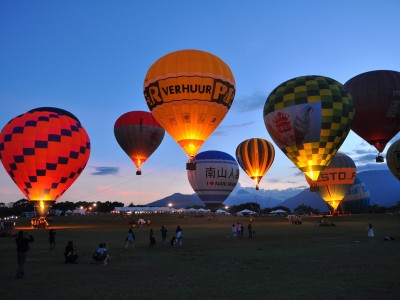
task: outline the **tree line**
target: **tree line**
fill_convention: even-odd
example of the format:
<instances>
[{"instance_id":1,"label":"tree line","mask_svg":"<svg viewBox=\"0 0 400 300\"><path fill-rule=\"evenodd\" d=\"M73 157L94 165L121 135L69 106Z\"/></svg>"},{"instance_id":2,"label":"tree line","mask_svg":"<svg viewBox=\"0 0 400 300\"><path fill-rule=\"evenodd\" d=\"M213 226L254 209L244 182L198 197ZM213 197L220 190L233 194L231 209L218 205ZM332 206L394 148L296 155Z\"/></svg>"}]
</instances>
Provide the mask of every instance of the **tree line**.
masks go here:
<instances>
[{"instance_id":1,"label":"tree line","mask_svg":"<svg viewBox=\"0 0 400 300\"><path fill-rule=\"evenodd\" d=\"M123 203L114 201L114 202L109 201L103 202L90 202L82 201L74 202L67 201L63 202L57 202L53 204L49 212L51 215L56 210L60 210L64 212L69 210L73 211L73 210L81 208L86 209L89 211L100 213L107 213L112 211L116 207L122 207L125 205ZM30 201L26 199L21 199L15 202L7 204L3 203L0 203L0 217L5 217L13 215L20 216L24 212L30 212L34 211L34 204Z\"/></svg>"}]
</instances>

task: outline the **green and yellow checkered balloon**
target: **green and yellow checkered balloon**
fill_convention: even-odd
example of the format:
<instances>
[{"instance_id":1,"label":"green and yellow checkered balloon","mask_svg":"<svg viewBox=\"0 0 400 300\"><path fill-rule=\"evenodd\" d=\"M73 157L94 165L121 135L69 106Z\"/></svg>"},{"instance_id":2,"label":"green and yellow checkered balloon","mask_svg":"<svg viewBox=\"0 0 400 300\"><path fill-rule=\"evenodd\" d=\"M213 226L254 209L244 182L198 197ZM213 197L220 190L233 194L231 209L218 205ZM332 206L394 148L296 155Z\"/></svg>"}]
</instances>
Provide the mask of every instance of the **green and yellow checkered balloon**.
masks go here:
<instances>
[{"instance_id":1,"label":"green and yellow checkered balloon","mask_svg":"<svg viewBox=\"0 0 400 300\"><path fill-rule=\"evenodd\" d=\"M335 80L328 77L311 75L293 78L277 86L269 95L264 106L263 115L266 127L271 137L276 144L293 163L306 175L313 180L317 180L319 173L323 171L337 152L347 136L354 116L353 101L350 94L345 91L343 85Z\"/></svg>"}]
</instances>

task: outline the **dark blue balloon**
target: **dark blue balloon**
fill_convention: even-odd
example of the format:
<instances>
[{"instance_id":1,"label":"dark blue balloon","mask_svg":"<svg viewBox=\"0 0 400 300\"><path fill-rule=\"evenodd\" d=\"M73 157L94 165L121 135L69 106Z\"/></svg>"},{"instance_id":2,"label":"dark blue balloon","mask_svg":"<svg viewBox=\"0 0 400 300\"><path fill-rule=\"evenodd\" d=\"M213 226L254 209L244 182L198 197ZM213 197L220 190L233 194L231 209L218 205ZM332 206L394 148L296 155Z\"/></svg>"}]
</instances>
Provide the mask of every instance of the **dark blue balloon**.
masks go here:
<instances>
[{"instance_id":1,"label":"dark blue balloon","mask_svg":"<svg viewBox=\"0 0 400 300\"><path fill-rule=\"evenodd\" d=\"M356 176L354 183L351 187L339 205L338 210L353 213L360 213L365 211L369 208L370 202L370 194L365 184Z\"/></svg>"}]
</instances>

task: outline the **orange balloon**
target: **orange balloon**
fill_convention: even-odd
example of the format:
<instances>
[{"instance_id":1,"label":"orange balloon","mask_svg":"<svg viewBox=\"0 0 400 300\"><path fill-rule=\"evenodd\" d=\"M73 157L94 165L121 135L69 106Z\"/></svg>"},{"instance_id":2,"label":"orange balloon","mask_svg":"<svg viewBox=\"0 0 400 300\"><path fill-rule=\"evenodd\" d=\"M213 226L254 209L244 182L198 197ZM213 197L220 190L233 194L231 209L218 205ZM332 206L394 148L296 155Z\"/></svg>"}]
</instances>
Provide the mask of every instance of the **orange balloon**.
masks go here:
<instances>
[{"instance_id":1,"label":"orange balloon","mask_svg":"<svg viewBox=\"0 0 400 300\"><path fill-rule=\"evenodd\" d=\"M144 95L148 106L155 118L159 123L183 149L189 157L194 158L205 141L222 121L230 108L235 94L235 81L232 73L228 65L215 55L199 50L181 50L165 55L158 60L149 68L144 81Z\"/></svg>"},{"instance_id":2,"label":"orange balloon","mask_svg":"<svg viewBox=\"0 0 400 300\"><path fill-rule=\"evenodd\" d=\"M44 215L51 204L59 199L78 177L86 166L90 153L90 140L85 130L78 119L72 114L64 110L50 107L41 107L27 112L12 119L2 130L0 136L0 155L4 168L21 191L29 200L34 202L40 214Z\"/></svg>"},{"instance_id":3,"label":"orange balloon","mask_svg":"<svg viewBox=\"0 0 400 300\"><path fill-rule=\"evenodd\" d=\"M256 184L256 190L259 190L259 183L271 166L274 160L275 154L274 146L268 141L264 139L260 138L252 138L244 141L239 144L236 149L236 158L240 166L246 173Z\"/></svg>"},{"instance_id":4,"label":"orange balloon","mask_svg":"<svg viewBox=\"0 0 400 300\"><path fill-rule=\"evenodd\" d=\"M338 152L333 158L328 166L320 173L318 178L316 181L312 181L306 174L305 178L310 185L310 190L319 194L327 204L329 204L335 211L346 194L353 184L356 178L356 166L353 160L348 156L342 153Z\"/></svg>"}]
</instances>

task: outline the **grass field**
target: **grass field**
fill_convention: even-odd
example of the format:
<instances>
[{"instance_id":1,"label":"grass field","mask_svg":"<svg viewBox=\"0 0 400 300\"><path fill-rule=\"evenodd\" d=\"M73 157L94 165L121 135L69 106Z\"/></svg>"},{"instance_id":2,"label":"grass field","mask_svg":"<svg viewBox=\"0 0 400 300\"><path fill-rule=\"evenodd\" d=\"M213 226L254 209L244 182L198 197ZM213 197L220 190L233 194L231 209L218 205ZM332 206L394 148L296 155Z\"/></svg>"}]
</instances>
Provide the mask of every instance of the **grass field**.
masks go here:
<instances>
[{"instance_id":1,"label":"grass field","mask_svg":"<svg viewBox=\"0 0 400 300\"><path fill-rule=\"evenodd\" d=\"M149 217L157 242L153 248L149 248L149 227L135 228L136 240L135 249L125 249L124 240L128 230L127 219L116 215L77 217L56 217L51 225L57 231L55 251L49 251L48 230L41 229L33 230L29 229L27 221L18 220L17 229L29 230L35 239L28 254L24 279L13 279L17 270L15 238L0 238L0 299L207 299L400 299L400 217L391 215L358 215L329 217L337 225L333 227L323 227L316 225L320 218L314 217L303 218L303 225L293 225L278 217L256 217L253 222L255 234L253 239L248 239L247 229L242 240L229 238L231 225L239 221L247 228L249 220L245 217L218 217L212 221L199 217L189 216L182 218L175 215L153 215ZM160 225L166 225L169 230L168 240L172 237L178 224L183 228L184 244L182 248L161 245ZM98 244L105 241L109 244L110 263L106 266L92 262L91 256ZM79 259L76 265L65 265L63 255L64 247L69 240L73 240L78 247ZM367 224L373 222L376 237L372 245L367 237ZM394 236L396 241L383 241L383 236Z\"/></svg>"}]
</instances>

